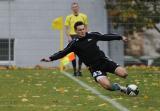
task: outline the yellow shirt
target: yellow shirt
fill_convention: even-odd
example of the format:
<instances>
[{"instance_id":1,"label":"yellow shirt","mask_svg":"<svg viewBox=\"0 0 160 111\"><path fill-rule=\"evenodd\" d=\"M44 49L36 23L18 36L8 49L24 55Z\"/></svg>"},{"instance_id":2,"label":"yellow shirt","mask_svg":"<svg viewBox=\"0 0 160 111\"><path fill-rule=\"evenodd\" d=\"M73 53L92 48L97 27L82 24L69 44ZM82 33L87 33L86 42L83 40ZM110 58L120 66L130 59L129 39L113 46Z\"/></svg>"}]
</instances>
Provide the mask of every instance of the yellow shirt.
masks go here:
<instances>
[{"instance_id":1,"label":"yellow shirt","mask_svg":"<svg viewBox=\"0 0 160 111\"><path fill-rule=\"evenodd\" d=\"M71 35L75 35L76 34L74 29L74 25L77 21L81 21L82 22L86 25L88 24L88 20L87 15L83 14L84 13L79 13L78 16L76 16L72 14L71 14L66 17L65 24L63 25L68 26L69 26L70 29L69 34Z\"/></svg>"}]
</instances>

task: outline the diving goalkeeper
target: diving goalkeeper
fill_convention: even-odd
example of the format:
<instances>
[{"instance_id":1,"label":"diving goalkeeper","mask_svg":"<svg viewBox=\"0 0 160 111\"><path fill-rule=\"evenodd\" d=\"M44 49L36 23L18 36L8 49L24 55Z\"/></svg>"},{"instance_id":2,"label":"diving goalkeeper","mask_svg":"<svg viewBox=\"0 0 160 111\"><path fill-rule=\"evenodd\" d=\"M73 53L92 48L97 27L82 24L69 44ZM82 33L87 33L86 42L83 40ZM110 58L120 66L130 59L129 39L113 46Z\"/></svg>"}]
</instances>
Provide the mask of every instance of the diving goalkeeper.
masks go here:
<instances>
[{"instance_id":1,"label":"diving goalkeeper","mask_svg":"<svg viewBox=\"0 0 160 111\"><path fill-rule=\"evenodd\" d=\"M113 61L108 57L106 57L103 51L101 51L97 45L98 40L99 41L103 41L120 40L127 41L126 37L115 34L101 34L97 32L93 32L89 33L86 31L84 23L79 21L75 23L74 28L78 36L67 45L67 47L60 51L47 58L43 58L41 61L45 62L49 62L54 61L63 57L71 52L73 52L83 61L85 65L89 67L89 70L91 73L96 82L98 83L104 88L110 91L118 91L118 90L125 93L127 88L117 83L111 83L108 78L106 72L112 73L120 77L125 78L127 77L127 73L125 69Z\"/></svg>"}]
</instances>

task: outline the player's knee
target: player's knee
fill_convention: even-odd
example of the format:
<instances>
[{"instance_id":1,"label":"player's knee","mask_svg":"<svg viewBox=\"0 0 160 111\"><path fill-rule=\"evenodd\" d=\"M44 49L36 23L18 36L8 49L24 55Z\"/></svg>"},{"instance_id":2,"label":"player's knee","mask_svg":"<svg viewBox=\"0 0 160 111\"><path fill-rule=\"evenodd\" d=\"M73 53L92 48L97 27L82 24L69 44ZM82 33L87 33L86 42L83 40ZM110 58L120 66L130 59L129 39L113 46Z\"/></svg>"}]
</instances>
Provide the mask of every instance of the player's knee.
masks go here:
<instances>
[{"instance_id":1,"label":"player's knee","mask_svg":"<svg viewBox=\"0 0 160 111\"><path fill-rule=\"evenodd\" d=\"M115 72L117 75L122 77L125 78L128 76L126 69L122 67L117 67L116 71Z\"/></svg>"},{"instance_id":2,"label":"player's knee","mask_svg":"<svg viewBox=\"0 0 160 111\"><path fill-rule=\"evenodd\" d=\"M123 70L120 72L120 76L124 78L126 78L128 75L126 71L127 70Z\"/></svg>"},{"instance_id":3,"label":"player's knee","mask_svg":"<svg viewBox=\"0 0 160 111\"><path fill-rule=\"evenodd\" d=\"M127 71L123 68L120 73L121 73L121 74L123 77L127 77L128 76Z\"/></svg>"},{"instance_id":4,"label":"player's knee","mask_svg":"<svg viewBox=\"0 0 160 111\"><path fill-rule=\"evenodd\" d=\"M127 72L124 72L122 75L123 78L126 78L128 76Z\"/></svg>"}]
</instances>

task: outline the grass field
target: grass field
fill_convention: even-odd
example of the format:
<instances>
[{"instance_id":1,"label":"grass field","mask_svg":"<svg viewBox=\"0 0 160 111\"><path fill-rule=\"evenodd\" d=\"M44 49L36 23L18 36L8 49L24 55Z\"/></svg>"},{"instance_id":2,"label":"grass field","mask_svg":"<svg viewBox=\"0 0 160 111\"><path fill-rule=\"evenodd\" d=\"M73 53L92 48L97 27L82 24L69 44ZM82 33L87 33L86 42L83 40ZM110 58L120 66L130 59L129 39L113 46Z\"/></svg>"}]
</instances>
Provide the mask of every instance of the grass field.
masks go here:
<instances>
[{"instance_id":1,"label":"grass field","mask_svg":"<svg viewBox=\"0 0 160 111\"><path fill-rule=\"evenodd\" d=\"M87 90L83 88L78 84L69 78L65 76L57 70L49 70L45 69L41 70L31 69L21 69L17 70L1 70L0 73L0 111L119 111L109 103L104 101L98 97ZM93 87L102 93L102 94L110 97L127 108L131 111L160 111L160 100L159 102L160 96L160 73L158 68L153 69L147 68L129 68L129 76L127 80L124 80L111 74L107 75L111 81L120 83L124 85L128 83L134 83L138 85L140 90L140 94L136 97L130 97L119 92L110 92L103 89L98 85L94 81L90 76L89 72L85 70L83 72L83 77L79 78L80 80Z\"/></svg>"}]
</instances>

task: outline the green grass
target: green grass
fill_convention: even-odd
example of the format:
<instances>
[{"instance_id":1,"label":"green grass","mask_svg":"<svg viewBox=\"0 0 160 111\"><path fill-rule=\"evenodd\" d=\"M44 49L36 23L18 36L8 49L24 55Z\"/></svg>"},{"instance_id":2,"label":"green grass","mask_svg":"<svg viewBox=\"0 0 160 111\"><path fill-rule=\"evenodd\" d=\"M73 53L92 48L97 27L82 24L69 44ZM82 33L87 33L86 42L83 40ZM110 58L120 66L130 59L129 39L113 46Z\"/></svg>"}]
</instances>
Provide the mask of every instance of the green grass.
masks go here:
<instances>
[{"instance_id":1,"label":"green grass","mask_svg":"<svg viewBox=\"0 0 160 111\"><path fill-rule=\"evenodd\" d=\"M30 70L20 69L18 70L1 70L0 73L0 111L118 111L112 105L102 100L98 97L94 95L90 92L81 87L81 86L62 74L57 70ZM135 97L130 97L119 92L110 92L105 90L98 85L97 84L90 75L88 71L84 70L83 73L83 77L79 79L100 91L103 94L110 97L126 107L132 111L160 111L160 106L159 108L160 102L159 100L160 96L160 72L159 74L152 71L142 70L138 70L134 69L129 71L130 75L129 75L128 79L124 80L111 74L107 75L111 81L120 83L124 85L127 83L134 83L138 85L140 90L139 96Z\"/></svg>"},{"instance_id":2,"label":"green grass","mask_svg":"<svg viewBox=\"0 0 160 111\"><path fill-rule=\"evenodd\" d=\"M158 72L157 70L155 71L145 68L145 69L134 68L128 71L129 75L127 79L123 79L116 76L112 74L108 74L108 78L109 78L111 82L116 82L121 84L125 86L127 84L134 84L138 85L140 92L138 96L136 97L131 97L124 94L122 94L119 92L113 92L105 91L104 89L97 85L96 84L92 78L88 77L88 72L83 72L85 77L84 77L80 79L91 86L95 87L98 90L103 94L108 96L112 98L123 105L127 107L129 110L134 111L160 111L160 100L159 102L160 96L160 69Z\"/></svg>"}]
</instances>

